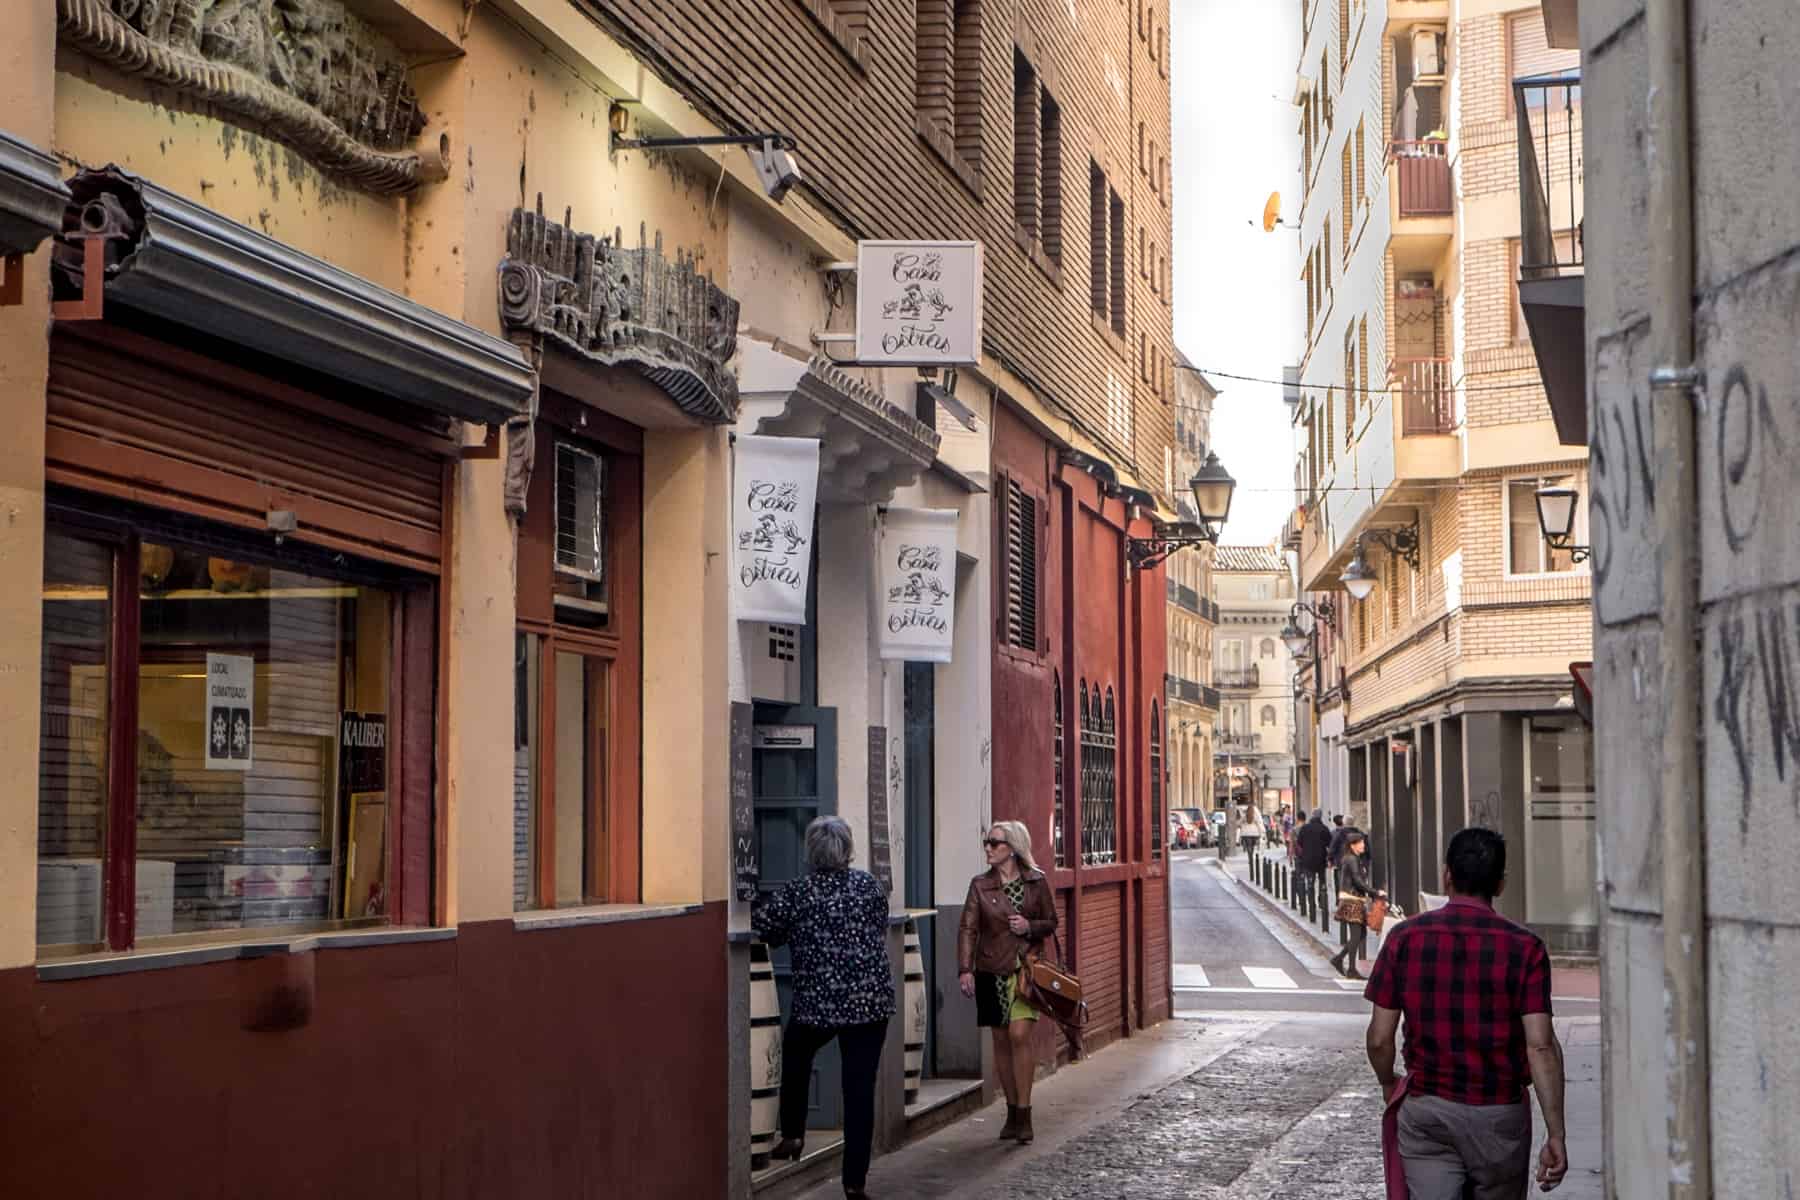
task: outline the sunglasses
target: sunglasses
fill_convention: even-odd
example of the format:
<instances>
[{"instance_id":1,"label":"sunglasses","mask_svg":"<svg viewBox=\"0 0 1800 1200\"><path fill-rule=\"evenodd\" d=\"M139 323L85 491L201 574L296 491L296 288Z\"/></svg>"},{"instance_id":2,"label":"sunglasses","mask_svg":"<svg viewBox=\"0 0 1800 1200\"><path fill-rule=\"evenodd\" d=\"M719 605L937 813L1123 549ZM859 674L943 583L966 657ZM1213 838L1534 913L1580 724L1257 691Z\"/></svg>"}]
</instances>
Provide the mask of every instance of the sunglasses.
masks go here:
<instances>
[{"instance_id":1,"label":"sunglasses","mask_svg":"<svg viewBox=\"0 0 1800 1200\"><path fill-rule=\"evenodd\" d=\"M1009 843L1004 839L990 838L983 839L983 845L987 848L991 849L996 847L1007 846Z\"/></svg>"}]
</instances>

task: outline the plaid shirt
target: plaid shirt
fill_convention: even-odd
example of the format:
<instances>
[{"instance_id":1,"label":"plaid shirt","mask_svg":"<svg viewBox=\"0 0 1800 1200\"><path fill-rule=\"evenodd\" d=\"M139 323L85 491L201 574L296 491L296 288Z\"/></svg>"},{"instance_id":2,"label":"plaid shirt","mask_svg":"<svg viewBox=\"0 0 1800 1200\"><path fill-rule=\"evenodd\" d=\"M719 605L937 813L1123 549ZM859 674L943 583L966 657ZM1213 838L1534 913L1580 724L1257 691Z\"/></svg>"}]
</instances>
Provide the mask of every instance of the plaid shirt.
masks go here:
<instances>
[{"instance_id":1,"label":"plaid shirt","mask_svg":"<svg viewBox=\"0 0 1800 1200\"><path fill-rule=\"evenodd\" d=\"M1479 902L1453 897L1444 908L1409 918L1396 927L1373 967L1364 996L1377 1006L1404 1013L1404 1061L1417 1091L1468 1105L1510 1104L1522 1101L1529 1076L1522 1016L1534 1013L1551 1014L1551 970L1543 940Z\"/></svg>"}]
</instances>

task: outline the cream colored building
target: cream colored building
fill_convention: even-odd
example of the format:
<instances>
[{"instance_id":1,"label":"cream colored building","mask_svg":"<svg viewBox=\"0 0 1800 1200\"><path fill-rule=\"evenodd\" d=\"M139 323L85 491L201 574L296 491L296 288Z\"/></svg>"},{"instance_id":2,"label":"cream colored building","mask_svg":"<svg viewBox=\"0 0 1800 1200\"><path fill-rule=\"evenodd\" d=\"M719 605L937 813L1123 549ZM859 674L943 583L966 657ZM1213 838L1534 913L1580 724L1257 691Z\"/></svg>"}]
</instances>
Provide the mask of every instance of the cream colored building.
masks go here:
<instances>
[{"instance_id":1,"label":"cream colored building","mask_svg":"<svg viewBox=\"0 0 1800 1200\"><path fill-rule=\"evenodd\" d=\"M1591 949L1594 937L1592 752L1587 729L1571 710L1570 663L1590 657L1588 568L1547 545L1538 528L1533 493L1548 481L1585 489L1585 449L1559 443L1518 302L1520 211L1517 164L1521 112L1544 161L1579 175L1579 89L1563 89L1525 109L1515 105L1513 80L1575 68L1577 53L1547 49L1539 7L1506 1L1308 0L1298 94L1305 194L1302 223L1307 332L1296 415L1300 588L1336 614L1319 672L1315 772L1324 805L1369 822L1379 872L1408 908L1435 880L1446 837L1468 823L1502 828L1525 864L1502 905L1567 951ZM1340 590L1340 578L1358 556L1377 579L1369 598L1356 603ZM1560 256L1579 255L1579 201L1556 213ZM1586 542L1583 512L1574 539Z\"/></svg>"},{"instance_id":2,"label":"cream colored building","mask_svg":"<svg viewBox=\"0 0 1800 1200\"><path fill-rule=\"evenodd\" d=\"M1266 815L1294 801L1296 780L1293 734L1292 658L1280 635L1294 600L1294 581L1286 556L1278 547L1221 545L1215 549L1214 578L1218 623L1215 631L1213 673L1221 698L1214 763L1219 804L1228 793L1240 802L1251 797Z\"/></svg>"},{"instance_id":3,"label":"cream colored building","mask_svg":"<svg viewBox=\"0 0 1800 1200\"><path fill-rule=\"evenodd\" d=\"M1169 759L1168 808L1211 811L1213 804L1213 751L1220 696L1213 680L1213 642L1218 613L1213 594L1213 545L1202 545L1177 552L1165 561L1168 594L1167 697ZM1173 475L1178 484L1197 475L1211 442L1211 414L1218 390L1177 350L1175 445L1173 449ZM1176 505L1185 520L1197 520L1190 496L1180 495Z\"/></svg>"}]
</instances>

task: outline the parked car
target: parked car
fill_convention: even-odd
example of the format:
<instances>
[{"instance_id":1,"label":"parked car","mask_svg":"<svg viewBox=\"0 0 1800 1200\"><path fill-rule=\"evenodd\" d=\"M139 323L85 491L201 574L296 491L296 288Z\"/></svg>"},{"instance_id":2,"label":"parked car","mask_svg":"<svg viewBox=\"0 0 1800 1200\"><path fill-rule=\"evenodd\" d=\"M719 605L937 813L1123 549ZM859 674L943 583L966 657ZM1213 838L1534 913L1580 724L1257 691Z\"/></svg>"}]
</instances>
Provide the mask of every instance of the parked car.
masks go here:
<instances>
[{"instance_id":1,"label":"parked car","mask_svg":"<svg viewBox=\"0 0 1800 1200\"><path fill-rule=\"evenodd\" d=\"M1171 818L1178 817L1186 823L1190 840L1188 844L1193 848L1200 848L1212 845L1214 841L1211 829L1202 810L1195 808L1171 809Z\"/></svg>"}]
</instances>

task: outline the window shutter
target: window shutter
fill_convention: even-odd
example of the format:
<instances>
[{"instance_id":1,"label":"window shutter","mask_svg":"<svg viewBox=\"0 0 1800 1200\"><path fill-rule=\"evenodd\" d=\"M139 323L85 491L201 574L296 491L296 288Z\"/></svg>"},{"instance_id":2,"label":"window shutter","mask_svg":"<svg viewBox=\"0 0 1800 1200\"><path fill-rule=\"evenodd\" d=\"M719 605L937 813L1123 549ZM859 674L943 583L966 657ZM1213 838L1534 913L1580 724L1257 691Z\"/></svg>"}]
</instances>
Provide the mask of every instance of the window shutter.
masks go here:
<instances>
[{"instance_id":1,"label":"window shutter","mask_svg":"<svg viewBox=\"0 0 1800 1200\"><path fill-rule=\"evenodd\" d=\"M1038 628L1039 522L1037 499L1023 490L1016 480L1008 479L1006 507L1006 640L1008 644L1037 653L1040 649Z\"/></svg>"}]
</instances>

